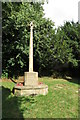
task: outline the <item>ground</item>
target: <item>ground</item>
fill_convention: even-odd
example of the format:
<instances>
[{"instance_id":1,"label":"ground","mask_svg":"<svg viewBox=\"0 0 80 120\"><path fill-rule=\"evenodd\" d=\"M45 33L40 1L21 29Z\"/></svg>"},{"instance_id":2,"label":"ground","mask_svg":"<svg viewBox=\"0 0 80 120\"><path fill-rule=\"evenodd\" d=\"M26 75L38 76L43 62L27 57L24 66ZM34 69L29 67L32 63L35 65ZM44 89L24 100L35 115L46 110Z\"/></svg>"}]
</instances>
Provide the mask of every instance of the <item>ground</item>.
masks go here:
<instances>
[{"instance_id":1,"label":"ground","mask_svg":"<svg viewBox=\"0 0 80 120\"><path fill-rule=\"evenodd\" d=\"M41 77L43 78L39 78L39 81L44 83L48 85L49 91L48 89L48 94L45 96L41 95L37 96L33 96L25 97L15 96L13 93L13 88L15 84L16 83L11 82L11 80L6 80L6 79L2 81L2 115L3 118L78 118L78 79L73 79L69 78L65 79L55 79L48 77ZM1 81L0 83L1 85Z\"/></svg>"}]
</instances>

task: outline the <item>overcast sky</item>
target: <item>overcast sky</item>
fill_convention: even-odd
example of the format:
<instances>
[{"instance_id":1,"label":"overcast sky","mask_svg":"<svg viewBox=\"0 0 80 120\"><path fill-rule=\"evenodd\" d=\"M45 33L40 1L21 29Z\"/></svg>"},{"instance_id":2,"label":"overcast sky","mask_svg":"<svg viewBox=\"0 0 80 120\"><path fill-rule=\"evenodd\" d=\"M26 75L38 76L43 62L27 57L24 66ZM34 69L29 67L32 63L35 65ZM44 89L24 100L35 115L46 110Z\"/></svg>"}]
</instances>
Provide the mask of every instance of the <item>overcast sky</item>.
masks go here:
<instances>
[{"instance_id":1,"label":"overcast sky","mask_svg":"<svg viewBox=\"0 0 80 120\"><path fill-rule=\"evenodd\" d=\"M50 18L54 23L55 21L55 26L57 27L61 25L63 25L64 21L72 21L73 20L75 22L79 21L78 20L78 3L80 0L48 0L48 5L46 2L43 7L44 8L45 16L45 17Z\"/></svg>"}]
</instances>

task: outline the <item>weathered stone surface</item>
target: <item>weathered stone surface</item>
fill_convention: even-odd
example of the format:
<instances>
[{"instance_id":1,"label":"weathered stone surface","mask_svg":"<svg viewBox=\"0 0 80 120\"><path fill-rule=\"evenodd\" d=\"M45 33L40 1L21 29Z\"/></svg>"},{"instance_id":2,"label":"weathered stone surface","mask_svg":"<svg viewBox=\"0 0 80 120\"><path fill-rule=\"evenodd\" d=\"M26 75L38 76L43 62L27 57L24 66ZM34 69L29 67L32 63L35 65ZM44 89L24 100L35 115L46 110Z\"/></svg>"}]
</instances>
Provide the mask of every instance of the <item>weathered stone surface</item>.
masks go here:
<instances>
[{"instance_id":1,"label":"weathered stone surface","mask_svg":"<svg viewBox=\"0 0 80 120\"><path fill-rule=\"evenodd\" d=\"M30 86L34 86L38 85L38 72L25 72L24 75L25 73L24 77L25 75L24 81L24 85Z\"/></svg>"},{"instance_id":2,"label":"weathered stone surface","mask_svg":"<svg viewBox=\"0 0 80 120\"><path fill-rule=\"evenodd\" d=\"M29 72L33 72L33 22L31 22L30 25L30 42L29 55Z\"/></svg>"},{"instance_id":3,"label":"weathered stone surface","mask_svg":"<svg viewBox=\"0 0 80 120\"><path fill-rule=\"evenodd\" d=\"M46 95L48 92L48 86L43 84L42 85L34 86L35 87L31 86L33 87L29 86L16 86L14 87L14 91L15 95L25 96L34 95L41 95L39 94L44 95Z\"/></svg>"}]
</instances>

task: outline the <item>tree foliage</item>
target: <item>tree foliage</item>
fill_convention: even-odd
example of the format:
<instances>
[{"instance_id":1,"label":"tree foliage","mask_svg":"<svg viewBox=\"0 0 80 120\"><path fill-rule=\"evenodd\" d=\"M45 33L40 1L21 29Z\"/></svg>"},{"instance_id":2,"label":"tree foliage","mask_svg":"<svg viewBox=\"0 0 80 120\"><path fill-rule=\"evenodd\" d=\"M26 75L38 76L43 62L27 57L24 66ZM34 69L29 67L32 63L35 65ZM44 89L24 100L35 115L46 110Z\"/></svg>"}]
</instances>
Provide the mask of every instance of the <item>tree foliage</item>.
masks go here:
<instances>
[{"instance_id":1,"label":"tree foliage","mask_svg":"<svg viewBox=\"0 0 80 120\"><path fill-rule=\"evenodd\" d=\"M57 31L56 38L56 42L54 46L56 46L56 51L55 49L56 53L56 57L58 61L59 60L60 63L59 64L61 63L60 69L63 70L65 70L61 68L65 67L63 68L68 68L68 71L73 69L75 69L74 71L76 71L76 67L77 68L79 68L80 58L80 34L79 36L80 28L80 24L78 23L74 23L73 21L71 22L66 22L65 21L64 26L59 27Z\"/></svg>"},{"instance_id":2,"label":"tree foliage","mask_svg":"<svg viewBox=\"0 0 80 120\"><path fill-rule=\"evenodd\" d=\"M2 49L3 54L2 52L3 59L2 57L3 65L3 72L6 71L10 76L24 74L25 71L28 71L29 61L29 50L30 30L30 22L33 21L34 25L33 33L34 49L34 71L38 71L39 73L39 75L50 75L54 73L55 71L59 72L63 72L63 73L68 70L73 68L77 68L80 69L80 34L79 36L80 30L80 26L78 23L70 22L65 22L63 26L58 27L58 29L56 30L52 27L54 27L54 23L49 19L44 18L44 11L42 5L43 4L37 3L33 4L32 2L30 3L3 3L2 10L2 35L3 38L2 43L3 44Z\"/></svg>"},{"instance_id":3,"label":"tree foliage","mask_svg":"<svg viewBox=\"0 0 80 120\"><path fill-rule=\"evenodd\" d=\"M54 34L53 26L54 24L48 19L43 18L44 14L43 11L43 7L38 3L35 4L31 3L17 3L19 4L11 3L6 3L4 4L3 5L3 70L7 69L8 70L13 74L12 71L13 71L17 73L23 72L22 73L26 70L28 70L29 48L30 31L30 27L29 25L32 20L34 23L34 70L38 70L38 72L42 72L40 71L47 66L48 66L48 59L47 59L49 51L50 51L50 46L49 46L51 38L50 39L51 34Z\"/></svg>"}]
</instances>

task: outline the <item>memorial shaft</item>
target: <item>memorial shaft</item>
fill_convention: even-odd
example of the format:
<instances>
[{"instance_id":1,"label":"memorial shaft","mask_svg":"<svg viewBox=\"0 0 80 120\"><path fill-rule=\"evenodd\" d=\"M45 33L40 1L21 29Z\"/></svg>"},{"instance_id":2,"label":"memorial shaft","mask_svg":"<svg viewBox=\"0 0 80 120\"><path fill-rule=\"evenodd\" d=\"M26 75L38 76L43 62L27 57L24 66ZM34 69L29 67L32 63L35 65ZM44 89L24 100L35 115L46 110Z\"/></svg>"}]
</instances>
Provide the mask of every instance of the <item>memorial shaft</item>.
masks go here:
<instances>
[{"instance_id":1,"label":"memorial shaft","mask_svg":"<svg viewBox=\"0 0 80 120\"><path fill-rule=\"evenodd\" d=\"M33 23L31 21L30 28L30 42L29 55L29 72L33 72Z\"/></svg>"}]
</instances>

